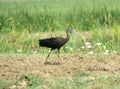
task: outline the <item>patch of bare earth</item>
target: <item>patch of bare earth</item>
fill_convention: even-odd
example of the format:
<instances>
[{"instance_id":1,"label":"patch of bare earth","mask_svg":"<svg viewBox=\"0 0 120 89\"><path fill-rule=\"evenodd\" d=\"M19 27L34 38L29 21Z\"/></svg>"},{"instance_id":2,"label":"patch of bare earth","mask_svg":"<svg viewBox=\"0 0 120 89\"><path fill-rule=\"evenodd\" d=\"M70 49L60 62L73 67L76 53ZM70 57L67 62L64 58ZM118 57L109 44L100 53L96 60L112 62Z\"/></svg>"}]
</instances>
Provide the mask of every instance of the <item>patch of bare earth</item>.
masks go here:
<instances>
[{"instance_id":1,"label":"patch of bare earth","mask_svg":"<svg viewBox=\"0 0 120 89\"><path fill-rule=\"evenodd\" d=\"M111 74L115 75L120 76L120 55L104 56L106 57L98 56L87 56L76 54L69 55L63 56L62 55L60 59L54 58L55 57L50 58L49 63L45 65L44 63L45 59L46 56L41 56L38 54L31 55L27 55L25 56L20 54L10 55L5 55L1 54L0 57L0 79L8 80L11 79L17 79L21 77L22 76L32 76L48 78L57 77L70 77L75 73L79 71L90 71L95 75L93 76L98 76L101 74ZM57 60L61 60L63 61L61 64L57 63L54 62Z\"/></svg>"}]
</instances>

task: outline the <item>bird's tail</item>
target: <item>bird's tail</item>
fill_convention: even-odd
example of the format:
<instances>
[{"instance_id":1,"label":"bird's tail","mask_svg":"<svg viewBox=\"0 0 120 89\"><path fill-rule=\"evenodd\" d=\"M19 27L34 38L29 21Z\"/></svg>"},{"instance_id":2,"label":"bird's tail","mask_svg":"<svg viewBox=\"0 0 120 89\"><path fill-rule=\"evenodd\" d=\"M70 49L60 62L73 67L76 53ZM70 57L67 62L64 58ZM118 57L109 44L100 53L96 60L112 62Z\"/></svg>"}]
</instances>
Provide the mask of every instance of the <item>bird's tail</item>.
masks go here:
<instances>
[{"instance_id":1,"label":"bird's tail","mask_svg":"<svg viewBox=\"0 0 120 89\"><path fill-rule=\"evenodd\" d=\"M45 42L43 40L39 40L39 46L44 46Z\"/></svg>"}]
</instances>

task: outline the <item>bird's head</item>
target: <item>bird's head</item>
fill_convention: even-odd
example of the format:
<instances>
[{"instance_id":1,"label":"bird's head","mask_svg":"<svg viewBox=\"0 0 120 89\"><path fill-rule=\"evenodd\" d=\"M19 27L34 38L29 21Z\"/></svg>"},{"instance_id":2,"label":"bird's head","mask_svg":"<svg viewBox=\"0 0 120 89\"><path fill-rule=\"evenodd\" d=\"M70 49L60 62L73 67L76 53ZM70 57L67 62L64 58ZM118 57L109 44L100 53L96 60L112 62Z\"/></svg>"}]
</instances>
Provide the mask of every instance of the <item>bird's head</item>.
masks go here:
<instances>
[{"instance_id":1,"label":"bird's head","mask_svg":"<svg viewBox=\"0 0 120 89\"><path fill-rule=\"evenodd\" d=\"M72 28L68 28L67 31L67 33L72 33L73 29L72 31Z\"/></svg>"}]
</instances>

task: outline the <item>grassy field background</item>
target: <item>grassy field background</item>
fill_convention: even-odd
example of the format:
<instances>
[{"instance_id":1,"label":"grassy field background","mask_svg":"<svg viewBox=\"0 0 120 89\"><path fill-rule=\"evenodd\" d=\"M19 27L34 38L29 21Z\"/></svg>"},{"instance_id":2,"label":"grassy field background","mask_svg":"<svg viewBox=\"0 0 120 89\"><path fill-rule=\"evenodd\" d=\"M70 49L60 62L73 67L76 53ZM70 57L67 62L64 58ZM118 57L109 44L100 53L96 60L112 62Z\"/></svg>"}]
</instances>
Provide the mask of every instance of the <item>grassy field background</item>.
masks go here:
<instances>
[{"instance_id":1,"label":"grassy field background","mask_svg":"<svg viewBox=\"0 0 120 89\"><path fill-rule=\"evenodd\" d=\"M90 71L83 68L83 71L80 70L74 73L70 79L66 77L59 78L54 76L47 80L46 78L34 76L27 76L27 80L23 79L19 76L19 79L12 81L7 81L0 78L0 89L2 89L7 86L11 86L14 87L22 83L25 87L24 89L41 89L39 88L46 89L119 89L120 79L119 75L115 74L112 72L111 68L114 67L118 68L117 73L119 74L119 68L113 65L119 63L119 60L113 60L115 59L119 59L120 46L120 4L119 6L120 0L0 0L0 46L1 70L7 69L6 65L12 68L10 64L17 66L17 63L23 59L32 59L27 55L28 54L34 55L46 55L39 59L44 59L50 50L44 48L40 48L38 42L39 39L57 36L61 36L65 37L65 32L68 27L72 27L74 31L71 35L71 40L62 48L61 53L62 55L75 54L80 54L87 55L85 54L93 55L97 55L99 56L92 58L98 61L96 62L90 58L94 62L90 65L96 68L95 64L97 65L103 64L97 69L100 73L99 73L94 70L96 76ZM70 62L75 62L73 59L77 60L79 63L78 58L72 57L70 61L65 64L60 66L68 66ZM18 60L17 62L12 60L4 64L4 59L13 59ZM86 64L88 60L87 59L86 63L82 61L83 64L74 64L78 67L82 65ZM103 58L107 55L116 55L111 58ZM101 71L99 68L103 68L104 73L100 75ZM105 59L112 60L109 64L107 61L103 61ZM7 58L5 54L13 54L17 56L10 55ZM51 71L47 70L47 74L51 75ZM43 68L49 69L49 68L41 64ZM29 65L27 65L29 71L32 67ZM36 60L32 62L38 63L42 63L40 62ZM50 68L54 69L54 66L49 65ZM18 56L24 54L23 55L19 60ZM31 61L28 60L24 65L25 65ZM7 74L1 74L1 71L0 76L4 76ZM106 72L106 66L109 70ZM54 55L58 52L55 51L53 55ZM24 58L26 54L28 58ZM110 71L110 76L109 74L105 76ZM107 63L108 65L102 66ZM102 57L98 57L102 54ZM55 67L59 67L56 64ZM54 56L51 58L56 58ZM33 60L36 57L34 56ZM20 66L18 69L22 67ZM99 62L102 59L102 61ZM73 68L73 66L70 67ZM9 70L6 71L9 72ZM12 88L15 89L17 88ZM38 72L39 75L39 71Z\"/></svg>"},{"instance_id":2,"label":"grassy field background","mask_svg":"<svg viewBox=\"0 0 120 89\"><path fill-rule=\"evenodd\" d=\"M85 46L85 41L91 42L92 46L92 48L95 52L109 50L116 52L115 51L119 52L120 50L119 43L120 45L120 25L119 27L120 21L120 11L119 0L106 0L108 1L101 0L95 1L97 0L84 0L86 1L79 0L73 1L75 0L68 0L70 1L64 0L61 1L57 0L50 0L52 1L46 0L31 0L27 1L23 0L22 1L14 0L8 0L6 1L0 0L0 35L0 52L4 53L15 52L29 53L38 50L38 39L43 38L44 33L41 32L45 32L48 34L44 38L56 36L62 36L63 33L59 34L57 34L59 31L64 32L68 27L72 27L77 33L81 33L86 31L91 34L89 36L85 34L82 38L80 35L73 34L75 35L71 37L72 40L68 43L68 47L64 47L62 53L66 53L70 51L70 49L73 49L72 52L78 52L77 48L78 49L80 49L79 53L80 52L86 52L86 48L85 51L81 51L81 46ZM102 43L103 46L96 47L97 42L98 43ZM41 50L40 53L46 53L46 50ZM53 33L56 32L56 34Z\"/></svg>"}]
</instances>

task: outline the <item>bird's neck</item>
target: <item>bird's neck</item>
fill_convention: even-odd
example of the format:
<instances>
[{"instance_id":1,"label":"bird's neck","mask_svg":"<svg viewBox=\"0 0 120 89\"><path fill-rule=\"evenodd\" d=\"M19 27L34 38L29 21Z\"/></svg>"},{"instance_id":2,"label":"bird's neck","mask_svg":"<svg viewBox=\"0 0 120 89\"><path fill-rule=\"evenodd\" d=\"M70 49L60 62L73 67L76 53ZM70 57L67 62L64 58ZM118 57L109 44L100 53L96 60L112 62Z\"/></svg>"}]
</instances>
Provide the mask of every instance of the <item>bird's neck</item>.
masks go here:
<instances>
[{"instance_id":1,"label":"bird's neck","mask_svg":"<svg viewBox=\"0 0 120 89\"><path fill-rule=\"evenodd\" d=\"M69 41L70 35L70 34L71 33L67 32L66 40L67 38Z\"/></svg>"}]
</instances>

